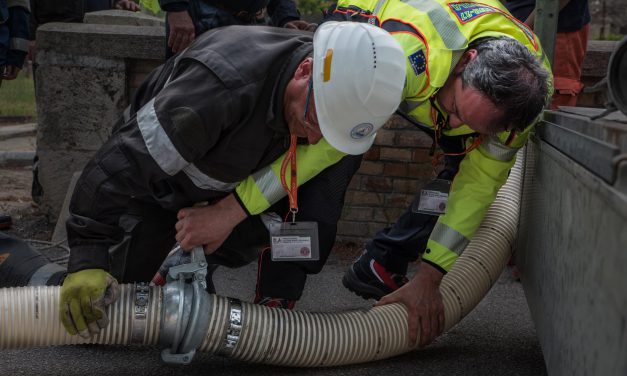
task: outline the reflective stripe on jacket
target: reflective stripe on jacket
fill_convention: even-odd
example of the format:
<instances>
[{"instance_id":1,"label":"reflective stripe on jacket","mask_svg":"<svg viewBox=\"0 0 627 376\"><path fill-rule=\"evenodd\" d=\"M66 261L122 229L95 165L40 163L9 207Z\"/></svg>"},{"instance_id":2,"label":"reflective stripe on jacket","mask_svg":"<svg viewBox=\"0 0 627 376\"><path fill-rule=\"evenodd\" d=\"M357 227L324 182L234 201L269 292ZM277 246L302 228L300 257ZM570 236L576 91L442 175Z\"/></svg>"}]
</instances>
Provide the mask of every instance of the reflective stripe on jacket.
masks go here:
<instances>
[{"instance_id":1,"label":"reflective stripe on jacket","mask_svg":"<svg viewBox=\"0 0 627 376\"><path fill-rule=\"evenodd\" d=\"M331 19L360 21L377 25L390 32L404 48L407 58L407 82L404 92L404 109L419 122L434 127L428 98L444 85L454 67L470 42L483 37L495 37L504 36L514 38L523 44L542 61L548 72L552 71L537 38L526 26L511 16L498 0L472 1L429 0L340 0ZM514 162L516 152L526 141L532 123L525 131L510 138L510 132L504 132L492 137L486 137L480 146L466 155L452 184L446 213L440 217L430 237L423 259L448 271L470 241L499 189L503 185ZM444 130L444 134L452 136L475 133L467 125L454 129Z\"/></svg>"}]
</instances>

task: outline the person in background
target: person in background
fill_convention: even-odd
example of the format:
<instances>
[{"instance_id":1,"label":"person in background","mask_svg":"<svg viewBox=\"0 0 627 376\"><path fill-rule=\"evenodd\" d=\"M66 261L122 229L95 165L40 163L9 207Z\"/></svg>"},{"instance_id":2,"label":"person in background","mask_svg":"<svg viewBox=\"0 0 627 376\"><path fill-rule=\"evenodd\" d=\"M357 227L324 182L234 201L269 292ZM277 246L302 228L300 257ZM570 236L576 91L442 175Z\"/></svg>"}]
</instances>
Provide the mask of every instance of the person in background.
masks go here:
<instances>
[{"instance_id":1,"label":"person in background","mask_svg":"<svg viewBox=\"0 0 627 376\"><path fill-rule=\"evenodd\" d=\"M28 27L30 8L27 0L0 0L0 86L3 80L11 80L15 79L22 68L28 51L28 47L29 31Z\"/></svg>"},{"instance_id":2,"label":"person in background","mask_svg":"<svg viewBox=\"0 0 627 376\"><path fill-rule=\"evenodd\" d=\"M211 29L222 26L235 25L258 24L263 18L264 11L267 11L270 20L269 24L273 26L313 31L317 25L300 20L300 16L293 0L159 0L161 9L166 12L166 59L186 48L199 35Z\"/></svg>"},{"instance_id":3,"label":"person in background","mask_svg":"<svg viewBox=\"0 0 627 376\"><path fill-rule=\"evenodd\" d=\"M582 71L582 63L587 50L587 45L590 21L589 0L559 0L559 11L556 37L555 42L553 69L555 91L552 98L551 109L556 109L560 106L576 106L578 95L584 86L580 80ZM513 16L533 29L535 24L536 6L536 0L508 0L505 5Z\"/></svg>"}]
</instances>

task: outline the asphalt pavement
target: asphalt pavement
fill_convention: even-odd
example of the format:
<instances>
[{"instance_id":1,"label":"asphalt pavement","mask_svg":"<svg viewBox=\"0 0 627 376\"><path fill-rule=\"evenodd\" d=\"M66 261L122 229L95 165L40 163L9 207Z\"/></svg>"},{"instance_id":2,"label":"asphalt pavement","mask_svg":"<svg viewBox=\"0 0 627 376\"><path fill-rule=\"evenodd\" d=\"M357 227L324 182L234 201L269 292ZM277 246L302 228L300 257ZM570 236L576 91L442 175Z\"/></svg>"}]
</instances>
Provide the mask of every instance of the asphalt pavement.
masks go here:
<instances>
[{"instance_id":1,"label":"asphalt pavement","mask_svg":"<svg viewBox=\"0 0 627 376\"><path fill-rule=\"evenodd\" d=\"M250 376L273 375L340 375L345 376L394 375L402 376L417 375L546 375L546 370L543 358L521 284L513 280L509 271L505 270L501 277L479 305L456 326L439 338L427 348L386 360L349 366L325 368L290 368L246 363L208 354L198 354L191 365L185 366L171 366L160 363L158 348L150 348L94 345L71 346L0 351L0 375L235 375ZM368 307L375 302L364 300L352 294L341 285L341 278L348 262L340 257L332 255L321 273L308 279L306 290L295 309L315 311L338 311ZM254 263L246 267L234 270L220 267L213 278L219 294L250 301L254 295L256 268Z\"/></svg>"}]
</instances>

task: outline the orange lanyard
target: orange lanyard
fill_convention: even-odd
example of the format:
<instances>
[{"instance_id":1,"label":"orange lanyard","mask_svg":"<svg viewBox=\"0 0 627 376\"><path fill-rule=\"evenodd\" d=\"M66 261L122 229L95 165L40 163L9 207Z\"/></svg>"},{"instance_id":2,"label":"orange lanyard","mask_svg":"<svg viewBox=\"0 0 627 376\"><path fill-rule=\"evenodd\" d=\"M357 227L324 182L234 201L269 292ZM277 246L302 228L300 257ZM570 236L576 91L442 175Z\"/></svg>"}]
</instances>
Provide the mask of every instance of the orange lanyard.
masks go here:
<instances>
[{"instance_id":1,"label":"orange lanyard","mask_svg":"<svg viewBox=\"0 0 627 376\"><path fill-rule=\"evenodd\" d=\"M298 211L297 196L297 167L296 154L297 136L291 134L290 141L290 146L285 158L284 159L281 166L281 182L283 187L287 194L289 199L290 211L292 215L292 222L295 222L295 216ZM288 163L290 163L290 186L288 187L286 180L286 172Z\"/></svg>"},{"instance_id":2,"label":"orange lanyard","mask_svg":"<svg viewBox=\"0 0 627 376\"><path fill-rule=\"evenodd\" d=\"M433 144L431 145L430 155L434 156L436 146L439 142L443 128L448 124L448 120L436 106L435 101L435 93L429 98L431 105L431 117L435 128ZM475 137L472 144L462 152L458 153L437 153L432 160L432 164L434 171L441 160L443 156L461 156L469 153L480 145L483 139L481 135Z\"/></svg>"}]
</instances>

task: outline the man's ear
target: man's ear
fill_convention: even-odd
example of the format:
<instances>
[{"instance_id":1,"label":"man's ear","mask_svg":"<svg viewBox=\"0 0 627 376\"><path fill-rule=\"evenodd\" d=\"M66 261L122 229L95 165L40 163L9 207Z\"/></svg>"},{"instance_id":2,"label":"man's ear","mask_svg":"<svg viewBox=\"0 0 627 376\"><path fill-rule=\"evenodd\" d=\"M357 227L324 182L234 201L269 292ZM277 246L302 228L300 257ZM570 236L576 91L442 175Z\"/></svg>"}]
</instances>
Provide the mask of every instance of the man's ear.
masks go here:
<instances>
[{"instance_id":1,"label":"man's ear","mask_svg":"<svg viewBox=\"0 0 627 376\"><path fill-rule=\"evenodd\" d=\"M312 77L313 71L313 61L312 57L308 57L301 61L294 74L294 79L304 79L308 80Z\"/></svg>"},{"instance_id":2,"label":"man's ear","mask_svg":"<svg viewBox=\"0 0 627 376\"><path fill-rule=\"evenodd\" d=\"M477 56L478 52L474 49L469 49L464 52L462 56L456 65L453 72L457 75L461 74L464 70L467 64L474 60Z\"/></svg>"}]
</instances>

